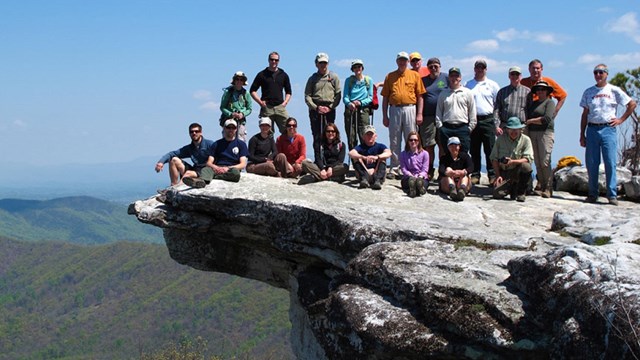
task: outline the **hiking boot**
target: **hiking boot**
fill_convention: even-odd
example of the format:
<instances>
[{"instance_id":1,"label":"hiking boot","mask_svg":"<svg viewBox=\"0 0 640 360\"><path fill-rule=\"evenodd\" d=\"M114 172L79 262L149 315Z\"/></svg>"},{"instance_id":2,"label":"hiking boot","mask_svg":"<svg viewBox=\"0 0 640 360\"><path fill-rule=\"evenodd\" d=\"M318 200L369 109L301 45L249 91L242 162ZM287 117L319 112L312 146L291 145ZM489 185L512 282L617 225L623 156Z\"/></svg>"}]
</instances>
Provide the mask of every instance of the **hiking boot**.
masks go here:
<instances>
[{"instance_id":1,"label":"hiking boot","mask_svg":"<svg viewBox=\"0 0 640 360\"><path fill-rule=\"evenodd\" d=\"M367 180L363 179L362 179L359 184L359 189L364 189L369 187L369 184Z\"/></svg>"},{"instance_id":2,"label":"hiking boot","mask_svg":"<svg viewBox=\"0 0 640 360\"><path fill-rule=\"evenodd\" d=\"M466 194L465 190L463 189L458 189L457 194L457 200L461 202L462 201L464 201Z\"/></svg>"},{"instance_id":3,"label":"hiking boot","mask_svg":"<svg viewBox=\"0 0 640 360\"><path fill-rule=\"evenodd\" d=\"M300 178L299 182L298 180L298 185L304 185L316 182L319 179L316 179L313 175L309 174L307 174Z\"/></svg>"},{"instance_id":4,"label":"hiking boot","mask_svg":"<svg viewBox=\"0 0 640 360\"><path fill-rule=\"evenodd\" d=\"M203 188L207 185L203 179L196 177L195 178L191 177L187 177L182 179L182 181L184 184L193 188Z\"/></svg>"},{"instance_id":5,"label":"hiking boot","mask_svg":"<svg viewBox=\"0 0 640 360\"><path fill-rule=\"evenodd\" d=\"M503 181L500 185L495 187L493 193L493 198L496 199L503 199L508 193L511 186L510 184L510 180L505 180L507 181Z\"/></svg>"},{"instance_id":6,"label":"hiking boot","mask_svg":"<svg viewBox=\"0 0 640 360\"><path fill-rule=\"evenodd\" d=\"M525 198L526 198L524 194L520 194L522 195L517 195L516 200L518 202L525 202Z\"/></svg>"},{"instance_id":7,"label":"hiking boot","mask_svg":"<svg viewBox=\"0 0 640 360\"><path fill-rule=\"evenodd\" d=\"M417 193L416 190L416 182L417 178L412 176L408 178L408 196L411 198L415 198Z\"/></svg>"},{"instance_id":8,"label":"hiking boot","mask_svg":"<svg viewBox=\"0 0 640 360\"><path fill-rule=\"evenodd\" d=\"M417 194L422 195L426 194L427 190L427 189L425 186L425 180L421 178L416 181Z\"/></svg>"},{"instance_id":9,"label":"hiking boot","mask_svg":"<svg viewBox=\"0 0 640 360\"><path fill-rule=\"evenodd\" d=\"M395 175L391 169L386 175L386 178L389 180L393 180L395 179Z\"/></svg>"},{"instance_id":10,"label":"hiking boot","mask_svg":"<svg viewBox=\"0 0 640 360\"><path fill-rule=\"evenodd\" d=\"M588 196L585 200L586 203L596 203L597 201L597 197L593 196Z\"/></svg>"},{"instance_id":11,"label":"hiking boot","mask_svg":"<svg viewBox=\"0 0 640 360\"><path fill-rule=\"evenodd\" d=\"M371 186L372 189L375 190L381 190L381 185L380 181L376 179L372 185Z\"/></svg>"},{"instance_id":12,"label":"hiking boot","mask_svg":"<svg viewBox=\"0 0 640 360\"><path fill-rule=\"evenodd\" d=\"M452 190L451 188L449 195L450 199L457 202L458 200L458 190L454 188Z\"/></svg>"},{"instance_id":13,"label":"hiking boot","mask_svg":"<svg viewBox=\"0 0 640 360\"><path fill-rule=\"evenodd\" d=\"M471 183L475 185L479 184L480 183L481 175L478 173L472 173L471 176Z\"/></svg>"},{"instance_id":14,"label":"hiking boot","mask_svg":"<svg viewBox=\"0 0 640 360\"><path fill-rule=\"evenodd\" d=\"M616 206L620 205L619 204L619 203L616 197L610 197L612 198L608 198L609 205L610 204Z\"/></svg>"},{"instance_id":15,"label":"hiking boot","mask_svg":"<svg viewBox=\"0 0 640 360\"><path fill-rule=\"evenodd\" d=\"M540 196L543 198L549 198L551 197L551 193L547 190L544 190L540 192Z\"/></svg>"}]
</instances>

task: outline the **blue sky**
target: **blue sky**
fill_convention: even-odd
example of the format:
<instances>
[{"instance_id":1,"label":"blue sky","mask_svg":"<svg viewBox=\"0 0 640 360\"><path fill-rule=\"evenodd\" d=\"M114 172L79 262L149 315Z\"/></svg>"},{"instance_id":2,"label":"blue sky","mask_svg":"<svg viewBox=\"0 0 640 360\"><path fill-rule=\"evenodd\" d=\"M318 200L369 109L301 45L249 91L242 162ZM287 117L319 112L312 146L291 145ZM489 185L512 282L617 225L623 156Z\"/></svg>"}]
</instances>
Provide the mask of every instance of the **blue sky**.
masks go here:
<instances>
[{"instance_id":1,"label":"blue sky","mask_svg":"<svg viewBox=\"0 0 640 360\"><path fill-rule=\"evenodd\" d=\"M304 2L300 1L69 1L0 0L0 149L4 171L13 163L40 165L111 163L129 161L143 157L157 157L188 142L187 125L193 121L203 124L206 138L219 139L218 108L222 91L235 71L243 70L251 79L267 65L267 53L276 49L281 55L280 67L289 73L294 88L289 114L299 119L301 133L308 137L310 128L302 89L314 69L314 55L320 51L330 54L330 68L343 79L350 75L349 62L356 57L364 60L366 73L379 82L395 67L395 54L400 51L420 51L425 58L439 56L445 69L456 65L462 69L464 82L472 77L472 63L479 58L488 60L488 76L503 86L508 85L507 69L514 64L526 69L529 61L536 57L544 62L544 74L557 80L570 94L557 119L554 161L564 155L585 156L579 146L580 96L594 82L591 70L600 61L608 64L612 74L640 65L640 8L637 1L611 1L597 5L588 1L564 1L553 4L547 3L490 1L478 2L423 2L401 3L386 1L349 2L345 1ZM257 110L250 116L249 136L257 132ZM153 171L153 162L140 164L140 171ZM375 113L375 125L381 129L381 109ZM379 141L389 144L386 132L381 131ZM341 105L337 123L343 128Z\"/></svg>"}]
</instances>

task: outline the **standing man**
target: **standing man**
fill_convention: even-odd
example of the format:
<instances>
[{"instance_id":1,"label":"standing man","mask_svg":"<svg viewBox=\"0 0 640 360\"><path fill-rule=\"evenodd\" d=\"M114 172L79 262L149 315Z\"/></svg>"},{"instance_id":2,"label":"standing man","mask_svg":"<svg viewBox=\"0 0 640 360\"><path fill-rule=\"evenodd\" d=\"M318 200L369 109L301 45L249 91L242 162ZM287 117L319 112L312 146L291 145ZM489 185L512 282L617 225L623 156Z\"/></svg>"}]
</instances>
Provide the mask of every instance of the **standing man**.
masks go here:
<instances>
[{"instance_id":1,"label":"standing man","mask_svg":"<svg viewBox=\"0 0 640 360\"><path fill-rule=\"evenodd\" d=\"M412 70L417 71L421 78L427 77L430 73L430 70L426 67L422 66L422 57L420 53L418 52L412 52L409 57L410 59L410 63Z\"/></svg>"},{"instance_id":2,"label":"standing man","mask_svg":"<svg viewBox=\"0 0 640 360\"><path fill-rule=\"evenodd\" d=\"M286 132L285 123L289 116L286 107L291 97L291 86L289 77L286 72L278 67L280 56L276 51L269 54L268 58L269 66L257 74L250 88L250 93L252 97L261 107L259 117L268 117L277 125L279 130L282 134ZM262 96L258 98L257 89L262 88ZM283 89L285 95L283 99Z\"/></svg>"},{"instance_id":3,"label":"standing man","mask_svg":"<svg viewBox=\"0 0 640 360\"><path fill-rule=\"evenodd\" d=\"M409 60L409 55L404 51L397 54L396 60L397 70L389 73L385 78L381 94L383 97L383 125L389 128L390 147L392 152L391 161L391 168L388 175L390 178L402 176L399 167L399 156L401 152L402 139L407 137L410 131L416 131L419 125L422 124L423 100L421 95L425 93L424 85L418 73L414 71L407 71L407 67Z\"/></svg>"},{"instance_id":4,"label":"standing man","mask_svg":"<svg viewBox=\"0 0 640 360\"><path fill-rule=\"evenodd\" d=\"M309 109L309 116L313 139L314 159L320 158L320 146L322 139L322 133L324 126L328 123L335 123L336 109L341 100L341 90L339 78L335 73L328 70L329 56L325 53L320 52L315 56L315 64L317 71L310 76L305 87L305 101Z\"/></svg>"},{"instance_id":5,"label":"standing man","mask_svg":"<svg viewBox=\"0 0 640 360\"><path fill-rule=\"evenodd\" d=\"M618 205L617 192L616 166L617 162L617 132L616 127L623 123L631 114L638 105L621 88L607 83L608 69L605 64L598 64L593 71L596 84L584 91L580 104L583 109L580 130L580 145L585 148L585 159L589 181L589 190L586 203L596 203L599 193L599 175L600 153L604 159L607 194L609 204ZM627 106L622 116L616 118L618 106Z\"/></svg>"},{"instance_id":6,"label":"standing man","mask_svg":"<svg viewBox=\"0 0 640 360\"><path fill-rule=\"evenodd\" d=\"M517 66L512 66L509 70L508 75L510 84L500 89L497 94L494 109L494 115L497 135L502 135L504 129L508 120L512 117L518 117L523 124L527 117L525 111L527 98L531 89L521 84L521 68Z\"/></svg>"},{"instance_id":7,"label":"standing man","mask_svg":"<svg viewBox=\"0 0 640 360\"><path fill-rule=\"evenodd\" d=\"M421 78L425 87L426 91L422 96L424 104L423 109L423 122L419 127L424 149L427 151L431 160L429 166L429 179L433 179L434 174L435 146L437 141L436 116L437 101L439 96L442 91L449 88L449 80L446 74L441 73L441 63L438 58L434 57L427 60L427 66L430 71L429 76ZM442 156L443 151L440 151L440 155Z\"/></svg>"},{"instance_id":8,"label":"standing man","mask_svg":"<svg viewBox=\"0 0 640 360\"><path fill-rule=\"evenodd\" d=\"M527 87L532 88L538 81L544 81L554 89L550 96L557 100L556 109L553 117L555 118L565 102L567 95L566 91L555 81L548 77L543 76L543 63L538 59L533 59L529 64L529 68L530 76L521 80L521 84ZM533 100L537 101L539 97L534 93L532 93Z\"/></svg>"},{"instance_id":9,"label":"standing man","mask_svg":"<svg viewBox=\"0 0 640 360\"><path fill-rule=\"evenodd\" d=\"M166 154L159 160L155 166L155 172L161 172L165 163L170 162L169 172L171 186L179 184L181 179L200 176L201 170L206 167L207 162L210 150L214 143L212 140L204 139L202 135L202 126L196 122L189 125L189 135L191 139L191 143L182 147L178 150L172 151ZM190 158L193 164L186 163L182 159Z\"/></svg>"},{"instance_id":10,"label":"standing man","mask_svg":"<svg viewBox=\"0 0 640 360\"><path fill-rule=\"evenodd\" d=\"M487 64L485 60L481 59L475 62L474 67L474 78L468 81L465 85L466 88L471 89L475 102L477 114L477 125L471 133L471 143L470 152L473 162L473 171L471 174L471 183L476 184L480 183L481 157L481 147L484 147L484 152L489 183L493 182L495 177L493 168L489 158L493 147L495 143L496 133L496 128L493 115L494 111L494 105L497 94L500 88L497 83L486 76L487 72Z\"/></svg>"},{"instance_id":11,"label":"standing man","mask_svg":"<svg viewBox=\"0 0 640 360\"><path fill-rule=\"evenodd\" d=\"M438 99L436 113L436 127L437 127L441 144L448 144L448 139L452 137L456 137L460 140L462 152L468 152L470 147L470 134L476 126L476 110L473 95L470 90L462 86L461 81L461 73L460 69L456 67L452 67L449 71L449 84L450 88L441 92ZM444 153L449 152L448 147Z\"/></svg>"}]
</instances>

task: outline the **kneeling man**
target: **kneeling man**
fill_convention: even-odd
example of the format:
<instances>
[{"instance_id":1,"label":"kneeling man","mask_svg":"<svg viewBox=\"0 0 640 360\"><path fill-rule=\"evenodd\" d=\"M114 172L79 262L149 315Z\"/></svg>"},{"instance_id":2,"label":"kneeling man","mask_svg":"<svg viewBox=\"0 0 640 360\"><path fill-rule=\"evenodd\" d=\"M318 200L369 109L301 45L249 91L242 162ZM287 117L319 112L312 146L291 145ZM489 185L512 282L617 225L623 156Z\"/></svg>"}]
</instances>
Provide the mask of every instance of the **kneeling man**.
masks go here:
<instances>
[{"instance_id":1,"label":"kneeling man","mask_svg":"<svg viewBox=\"0 0 640 360\"><path fill-rule=\"evenodd\" d=\"M386 168L386 159L390 158L392 154L386 145L376 142L377 136L375 126L369 125L364 128L363 142L350 151L349 155L353 162L354 168L356 172L356 177L360 179L360 183L359 188L365 188L370 187L375 190L380 190L385 178Z\"/></svg>"},{"instance_id":2,"label":"kneeling man","mask_svg":"<svg viewBox=\"0 0 640 360\"><path fill-rule=\"evenodd\" d=\"M525 194L531 180L533 156L533 150L530 138L522 133L522 130L525 126L518 117L512 117L507 120L506 127L506 132L497 138L496 143L491 153L490 157L496 178L494 184L494 188L493 197L499 199L504 198L508 192L511 198L521 202L525 202Z\"/></svg>"}]
</instances>

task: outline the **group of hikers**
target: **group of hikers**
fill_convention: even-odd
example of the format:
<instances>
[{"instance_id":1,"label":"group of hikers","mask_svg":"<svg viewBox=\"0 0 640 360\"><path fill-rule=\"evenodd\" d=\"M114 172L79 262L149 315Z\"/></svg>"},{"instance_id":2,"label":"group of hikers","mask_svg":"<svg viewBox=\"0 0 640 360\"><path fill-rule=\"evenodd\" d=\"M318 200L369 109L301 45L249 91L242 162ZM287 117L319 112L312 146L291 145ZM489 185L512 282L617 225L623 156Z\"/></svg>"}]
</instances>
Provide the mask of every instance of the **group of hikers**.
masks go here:
<instances>
[{"instance_id":1,"label":"group of hikers","mask_svg":"<svg viewBox=\"0 0 640 360\"><path fill-rule=\"evenodd\" d=\"M487 62L481 58L474 63L474 77L463 85L459 67L451 67L446 75L441 72L441 61L435 57L429 58L424 67L421 53L415 52L409 54L403 51L396 55L397 68L386 76L384 82L376 84L364 72L364 62L358 58L351 62L352 75L347 78L342 89L338 75L329 70L329 55L319 52L315 58L316 71L308 78L304 93L311 126L314 160L306 159L306 138L297 132L298 121L289 115L286 108L292 96L289 75L279 67L280 55L275 51L268 55L268 67L258 73L247 92L247 76L241 71L236 72L222 95L220 125L223 129L223 137L215 142L202 138L202 125L194 123L189 126L191 143L162 157L156 164L157 173L168 163L171 186L181 183L200 189L214 179L239 182L241 170L260 175L299 179L299 184L327 180L343 183L351 168L344 160L348 156L360 188L381 189L385 179L399 179L403 190L411 197L424 195L435 174L434 162L436 146L439 152L438 175L439 189L455 201L463 201L473 185L480 183L481 157L484 151L488 180L495 198L510 198L522 202L532 187L532 164L535 164L537 181L533 193L549 199L553 190L551 157L554 141L554 121L565 102L567 93L558 83L543 74L543 63L536 58L529 63L529 77L523 78L521 67L513 66L508 70L509 85L502 87L487 77ZM580 145L586 148L585 160L589 178L589 191L586 201L593 204L599 199L598 174L602 155L605 167L608 203L617 205L616 178L617 148L617 127L631 115L637 104L623 90L607 82L609 71L605 64L597 64L593 71L596 84L585 90L580 103L583 110L580 126ZM378 141L372 115L378 106L377 87L382 89L382 124L389 129L389 147ZM260 132L247 140L246 128L247 118L252 112L252 100L260 106L259 119ZM346 145L335 122L337 106L343 102ZM625 107L624 114L617 116L617 106Z\"/></svg>"}]
</instances>

